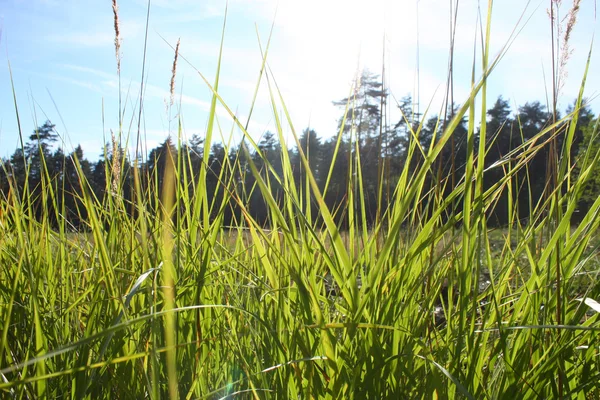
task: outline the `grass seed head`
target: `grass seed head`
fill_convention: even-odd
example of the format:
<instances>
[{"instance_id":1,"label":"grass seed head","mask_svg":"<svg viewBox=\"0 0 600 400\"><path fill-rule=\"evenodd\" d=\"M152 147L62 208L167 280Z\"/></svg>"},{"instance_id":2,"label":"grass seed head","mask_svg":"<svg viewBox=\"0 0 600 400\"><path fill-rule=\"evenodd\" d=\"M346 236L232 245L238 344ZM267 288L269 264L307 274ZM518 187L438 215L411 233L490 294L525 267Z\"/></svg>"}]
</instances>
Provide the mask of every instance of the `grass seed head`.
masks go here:
<instances>
[{"instance_id":1,"label":"grass seed head","mask_svg":"<svg viewBox=\"0 0 600 400\"><path fill-rule=\"evenodd\" d=\"M120 147L117 141L116 137L114 133L111 128L112 149L111 182L111 187L113 194L117 194L118 192L121 173L120 150Z\"/></svg>"},{"instance_id":2,"label":"grass seed head","mask_svg":"<svg viewBox=\"0 0 600 400\"><path fill-rule=\"evenodd\" d=\"M170 105L172 106L174 102L175 84L176 72L178 57L179 48L180 44L180 39L178 39L178 41L176 45L174 58L172 70L172 74L170 84Z\"/></svg>"},{"instance_id":3,"label":"grass seed head","mask_svg":"<svg viewBox=\"0 0 600 400\"><path fill-rule=\"evenodd\" d=\"M121 62L120 55L120 48L121 38L120 33L119 22L118 9L117 0L112 0L112 5L114 17L115 40L115 52L117 64L117 73L120 74L120 66Z\"/></svg>"},{"instance_id":4,"label":"grass seed head","mask_svg":"<svg viewBox=\"0 0 600 400\"><path fill-rule=\"evenodd\" d=\"M566 66L573 51L569 45L572 31L577 21L577 17L580 6L580 0L573 0L572 6L567 15L563 21L566 21L562 44L561 56L559 62L559 84L558 91L560 92L567 78L568 74Z\"/></svg>"},{"instance_id":5,"label":"grass seed head","mask_svg":"<svg viewBox=\"0 0 600 400\"><path fill-rule=\"evenodd\" d=\"M577 17L580 7L581 0L573 0L571 7L564 18L560 19L558 14L563 0L550 0L550 7L547 12L552 24L552 29L556 31L556 44L560 51L560 57L557 62L557 73L555 78L556 86L555 97L560 93L568 76L568 72L566 67L572 53L570 42L572 31L577 21Z\"/></svg>"}]
</instances>

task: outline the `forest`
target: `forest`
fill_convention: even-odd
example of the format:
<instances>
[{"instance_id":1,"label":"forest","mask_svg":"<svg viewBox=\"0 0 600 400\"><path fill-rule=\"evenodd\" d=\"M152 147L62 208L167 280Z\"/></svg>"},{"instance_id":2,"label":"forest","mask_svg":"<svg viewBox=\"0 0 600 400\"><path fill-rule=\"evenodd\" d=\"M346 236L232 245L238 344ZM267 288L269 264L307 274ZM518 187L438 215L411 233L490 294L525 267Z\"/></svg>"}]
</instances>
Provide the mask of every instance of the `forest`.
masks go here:
<instances>
[{"instance_id":1,"label":"forest","mask_svg":"<svg viewBox=\"0 0 600 400\"><path fill-rule=\"evenodd\" d=\"M30 135L27 142L1 163L0 180L3 197L9 196L9 180L13 178L17 188L28 187L32 204L38 216L43 212L66 218L74 231L85 230L85 209L82 205L82 190L89 190L99 200L108 193L119 193L130 204L134 204L134 174L138 175L146 193L161 193L168 151L185 170L186 180L193 183L198 180L201 164L205 164L207 171L205 186L210 198L222 199L224 186L218 182L236 181L240 188L255 188L256 182L248 164L250 156L265 178L269 175L283 176L281 152L286 150L293 169L292 176L297 186L301 186L306 177L297 146L283 146L277 135L268 131L259 136L256 150L244 143L226 145L217 142L211 145L208 159L204 160L204 140L201 134L194 134L186 141L170 136L146 155L130 156L122 146L123 138L115 138L102 149L103 157L96 161L87 160L80 145L70 152L56 145L60 138L52 121L47 121ZM312 129L303 129L299 141L328 207L333 210L340 209L334 216L340 227L348 227L348 213L343 207L351 190L359 190L346 183L349 171L359 172L364 186L360 188L365 204L365 222L370 226L378 222L388 206L407 159L411 140L417 140L421 149L428 149L436 138L442 135L446 125L454 116L458 106L449 107L442 114L425 117L423 126L418 126L421 118L410 95L394 105L400 110L401 119L392 123L385 120L385 110L390 99L378 76L365 69L353 99L345 98L334 102L340 109L339 130L325 139ZM555 116L539 101L528 102L513 111L508 100L500 96L487 111L487 137L485 161L484 188L491 188L505 174L498 164L508 161L514 151L553 123L553 118L562 119L560 114ZM451 192L465 173L468 120L464 116L454 130L450 141L445 144L428 176L425 184L427 188L439 190L442 197ZM550 171L547 147L528 160L527 168L519 172L515 201L519 219L525 220L548 192L547 187ZM579 113L577 127L569 150L574 161L581 155L579 150L600 145L593 141L594 114L584 101ZM260 190L240 190L238 199L246 204L253 218L264 226L269 226L268 207ZM588 208L600 194L599 174L593 174L579 203L573 222L577 222L577 215L584 215ZM508 195L505 191L488 213L490 226L506 226L510 218L508 214ZM225 225L234 225L241 215L234 201L223 212ZM56 201L41 196L42 176L54 187ZM284 198L282 183L275 180L271 184L272 196L280 201ZM411 156L409 169L412 173L421 165L425 152ZM568 118L557 129L557 146L562 147ZM82 188L76 170L78 162L89 186ZM119 171L118 185L108 182L106 176L113 176L112 171ZM460 212L462 202L456 201L446 215ZM226 156L235 168L223 168ZM356 141L350 141L350 131L355 128ZM479 132L476 131L474 148L478 149ZM574 103L565 112L567 117L574 111ZM316 219L318 204L311 205ZM578 172L578 164L574 162L574 173Z\"/></svg>"}]
</instances>

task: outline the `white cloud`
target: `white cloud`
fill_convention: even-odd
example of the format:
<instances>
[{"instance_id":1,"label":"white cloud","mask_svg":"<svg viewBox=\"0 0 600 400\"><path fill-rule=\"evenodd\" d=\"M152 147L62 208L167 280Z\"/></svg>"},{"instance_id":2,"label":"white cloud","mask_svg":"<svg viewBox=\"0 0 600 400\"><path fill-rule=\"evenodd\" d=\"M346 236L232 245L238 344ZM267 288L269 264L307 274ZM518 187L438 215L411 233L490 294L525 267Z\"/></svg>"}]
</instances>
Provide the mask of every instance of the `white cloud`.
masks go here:
<instances>
[{"instance_id":1,"label":"white cloud","mask_svg":"<svg viewBox=\"0 0 600 400\"><path fill-rule=\"evenodd\" d=\"M91 74L105 79L116 79L116 74L107 73L107 72L93 68L72 64L58 64L58 66L64 68L69 69L75 71Z\"/></svg>"},{"instance_id":2,"label":"white cloud","mask_svg":"<svg viewBox=\"0 0 600 400\"><path fill-rule=\"evenodd\" d=\"M48 40L59 43L87 47L102 47L114 44L114 34L104 31L93 33L77 32L73 32L66 34L54 34L47 37Z\"/></svg>"},{"instance_id":3,"label":"white cloud","mask_svg":"<svg viewBox=\"0 0 600 400\"><path fill-rule=\"evenodd\" d=\"M94 91L98 93L104 93L99 85L92 83L88 81L84 81L71 78L52 74L53 75L48 75L48 78L55 80L61 81L87 89Z\"/></svg>"},{"instance_id":4,"label":"white cloud","mask_svg":"<svg viewBox=\"0 0 600 400\"><path fill-rule=\"evenodd\" d=\"M89 29L79 30L75 29L66 31L63 29L61 33L55 33L46 36L46 39L52 42L67 45L78 46L88 48L113 47L115 39L114 30L102 26L95 29ZM132 41L140 36L143 31L145 24L139 21L133 20L125 20L121 19L120 24L120 35L123 42Z\"/></svg>"}]
</instances>

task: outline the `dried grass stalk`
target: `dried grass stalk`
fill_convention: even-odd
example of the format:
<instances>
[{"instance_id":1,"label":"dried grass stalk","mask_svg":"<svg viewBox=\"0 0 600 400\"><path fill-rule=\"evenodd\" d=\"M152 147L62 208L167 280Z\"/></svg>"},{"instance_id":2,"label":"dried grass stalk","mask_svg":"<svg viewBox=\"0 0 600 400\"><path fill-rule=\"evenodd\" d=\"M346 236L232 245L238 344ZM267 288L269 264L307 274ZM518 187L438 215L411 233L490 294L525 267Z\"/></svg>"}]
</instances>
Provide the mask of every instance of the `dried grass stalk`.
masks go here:
<instances>
[{"instance_id":1,"label":"dried grass stalk","mask_svg":"<svg viewBox=\"0 0 600 400\"><path fill-rule=\"evenodd\" d=\"M112 150L111 178L111 188L114 196L119 192L119 186L121 174L121 159L120 161L121 150L114 133L111 128Z\"/></svg>"},{"instance_id":2,"label":"dried grass stalk","mask_svg":"<svg viewBox=\"0 0 600 400\"><path fill-rule=\"evenodd\" d=\"M176 45L174 59L172 69L172 74L170 84L170 105L172 106L174 102L175 85L176 71L178 58L178 54L180 45L180 39L178 39L178 41Z\"/></svg>"},{"instance_id":3,"label":"dried grass stalk","mask_svg":"<svg viewBox=\"0 0 600 400\"><path fill-rule=\"evenodd\" d=\"M115 41L115 52L117 64L117 73L120 74L121 59L120 54L120 50L121 38L120 33L119 22L118 9L117 0L112 0L112 5L114 17Z\"/></svg>"},{"instance_id":4,"label":"dried grass stalk","mask_svg":"<svg viewBox=\"0 0 600 400\"><path fill-rule=\"evenodd\" d=\"M560 91L564 85L565 82L568 75L566 66L571 55L572 51L569 44L572 31L577 21L577 17L580 7L581 0L573 0L573 4L566 17L565 16L566 23L565 27L561 52L561 56L559 62L559 85L558 90Z\"/></svg>"}]
</instances>

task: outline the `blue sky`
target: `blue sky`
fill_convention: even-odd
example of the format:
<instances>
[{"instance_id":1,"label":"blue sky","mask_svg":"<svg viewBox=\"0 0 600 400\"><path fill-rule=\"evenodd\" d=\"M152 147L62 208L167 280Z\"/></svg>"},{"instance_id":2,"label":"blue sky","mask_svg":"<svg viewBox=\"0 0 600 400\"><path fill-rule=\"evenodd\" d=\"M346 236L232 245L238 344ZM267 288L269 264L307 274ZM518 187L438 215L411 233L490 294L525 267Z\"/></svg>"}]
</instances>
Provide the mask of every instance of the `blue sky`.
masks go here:
<instances>
[{"instance_id":1,"label":"blue sky","mask_svg":"<svg viewBox=\"0 0 600 400\"><path fill-rule=\"evenodd\" d=\"M322 138L334 135L341 111L331 102L346 97L358 66L380 73L385 32L386 77L392 95L398 99L415 91L417 28L419 22L420 103L422 109L431 101L434 112L438 111L446 82L449 34L449 1L445 0L229 0L221 76L220 94L242 120L246 119L261 64L256 30L264 45L275 16L275 26L268 62L298 131L310 125ZM112 0L0 0L1 52L3 60L0 64L0 156L8 156L18 146L17 123L8 67L10 61L23 133L27 136L47 119L56 124L67 151L80 142L88 158L96 159L111 130L118 131L118 83L115 58ZM211 96L195 69L212 81L214 77L225 10L225 0L153 0L151 4L142 129L147 147L151 148L176 131L177 114L181 115L185 136L204 135ZM492 56L502 47L524 11L528 21L489 81L489 104L501 93L517 106L533 100L545 101L551 73L550 50L550 23L546 12L549 1L502 0L495 2L492 26ZM122 41L121 94L125 104L124 132L136 133L147 0L120 0L119 4ZM479 2L475 0L461 0L459 4L455 59L455 98L458 103L466 98L469 89ZM572 102L577 94L595 26L594 1L584 1L571 40L572 53L560 102L561 109ZM275 127L267 86L263 80L249 131L256 138ZM173 50L161 37L173 46L181 38L180 52L192 66L179 60L176 83L176 105L167 109ZM600 85L597 69L600 48L595 44L586 95L596 97ZM218 119L222 130L228 135L233 123L222 108ZM571 0L563 0L561 12L565 14L571 4ZM598 100L592 100L592 106L596 112L600 109ZM482 0L482 14L488 5Z\"/></svg>"}]
</instances>

